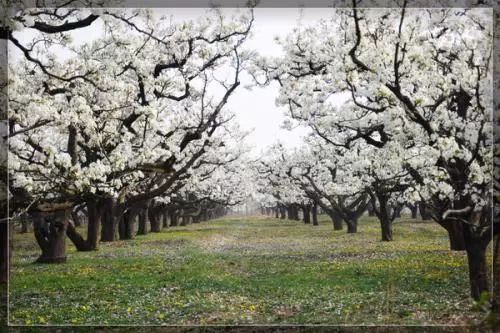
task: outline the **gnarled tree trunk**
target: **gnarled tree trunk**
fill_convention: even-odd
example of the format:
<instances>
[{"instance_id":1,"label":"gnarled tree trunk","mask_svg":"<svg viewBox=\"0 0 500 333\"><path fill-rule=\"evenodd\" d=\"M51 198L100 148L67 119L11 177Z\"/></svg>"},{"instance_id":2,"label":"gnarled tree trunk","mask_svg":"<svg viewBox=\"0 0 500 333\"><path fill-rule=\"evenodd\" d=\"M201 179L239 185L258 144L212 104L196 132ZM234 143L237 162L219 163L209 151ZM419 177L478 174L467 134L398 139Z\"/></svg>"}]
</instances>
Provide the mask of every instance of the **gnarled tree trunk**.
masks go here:
<instances>
[{"instance_id":1,"label":"gnarled tree trunk","mask_svg":"<svg viewBox=\"0 0 500 333\"><path fill-rule=\"evenodd\" d=\"M66 233L77 249L79 251L92 251L97 249L97 245L101 215L98 202L95 200L91 200L87 202L88 219L87 224L87 239L85 240L78 232L75 227L76 226L69 221L67 228Z\"/></svg>"},{"instance_id":2,"label":"gnarled tree trunk","mask_svg":"<svg viewBox=\"0 0 500 333\"><path fill-rule=\"evenodd\" d=\"M41 263L61 263L66 261L66 246L65 242L66 236L66 231L70 212L67 210L58 210L60 211L48 212L33 212L34 228L35 237L42 251L42 253L36 262Z\"/></svg>"}]
</instances>

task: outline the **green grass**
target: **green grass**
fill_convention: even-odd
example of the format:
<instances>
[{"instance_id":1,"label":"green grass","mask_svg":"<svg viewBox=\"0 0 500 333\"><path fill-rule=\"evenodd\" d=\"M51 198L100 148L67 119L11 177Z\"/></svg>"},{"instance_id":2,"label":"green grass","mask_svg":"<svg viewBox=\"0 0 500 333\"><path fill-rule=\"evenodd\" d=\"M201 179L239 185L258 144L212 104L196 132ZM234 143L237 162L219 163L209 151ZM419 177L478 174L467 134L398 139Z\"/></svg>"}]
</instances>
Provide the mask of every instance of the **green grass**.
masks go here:
<instances>
[{"instance_id":1,"label":"green grass","mask_svg":"<svg viewBox=\"0 0 500 333\"><path fill-rule=\"evenodd\" d=\"M449 252L446 232L435 223L399 219L394 225L394 242L380 242L379 226L374 218L363 217L357 235L335 230L324 216L320 226L314 227L300 222L259 217L245 218L228 218L164 230L160 233L138 236L134 240L100 244L99 251L78 253L68 239L68 263L51 265L33 264L39 252L32 234L15 234L10 287L10 323L23 325L64 324L76 325L153 324L211 325L216 324L385 324L417 325L424 324L469 324L477 322L484 314L476 311L469 296L465 253Z\"/></svg>"}]
</instances>

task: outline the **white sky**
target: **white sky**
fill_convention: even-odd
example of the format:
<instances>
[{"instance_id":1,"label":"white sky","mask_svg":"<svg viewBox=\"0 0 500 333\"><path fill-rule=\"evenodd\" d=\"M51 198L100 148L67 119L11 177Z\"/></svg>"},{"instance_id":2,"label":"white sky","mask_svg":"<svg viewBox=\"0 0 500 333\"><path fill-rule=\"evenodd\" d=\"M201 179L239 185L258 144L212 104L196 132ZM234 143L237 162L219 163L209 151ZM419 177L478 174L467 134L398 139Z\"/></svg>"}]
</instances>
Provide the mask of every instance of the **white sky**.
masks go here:
<instances>
[{"instance_id":1,"label":"white sky","mask_svg":"<svg viewBox=\"0 0 500 333\"><path fill-rule=\"evenodd\" d=\"M256 87L249 91L243 87L252 83L251 78L247 75L243 75L241 79L241 85L231 97L226 107L234 111L237 115L236 119L244 130L254 130L247 138L247 142L254 147L252 152L257 155L279 139L284 146L291 147L300 145L303 136L309 131L305 128L299 127L291 131L281 129L281 125L285 117L286 108L276 107L275 102L279 87L276 82L265 88ZM283 54L279 45L274 40L275 36L284 37L292 31L300 22L304 25L309 25L313 24L322 18L327 18L333 16L334 8L256 8L254 13L255 17L254 26L252 30L252 37L245 44L246 48L255 50L263 56L279 56ZM153 9L157 15L172 15L174 21L181 21L185 19L192 19L204 14L207 9L199 8L159 8ZM94 24L87 28L76 30L72 35L74 41L87 41L99 36L100 24ZM20 34L16 34L17 38L25 42L33 35L27 29ZM14 47L9 48L11 60L20 56L20 52ZM229 12L235 9L222 9Z\"/></svg>"}]
</instances>

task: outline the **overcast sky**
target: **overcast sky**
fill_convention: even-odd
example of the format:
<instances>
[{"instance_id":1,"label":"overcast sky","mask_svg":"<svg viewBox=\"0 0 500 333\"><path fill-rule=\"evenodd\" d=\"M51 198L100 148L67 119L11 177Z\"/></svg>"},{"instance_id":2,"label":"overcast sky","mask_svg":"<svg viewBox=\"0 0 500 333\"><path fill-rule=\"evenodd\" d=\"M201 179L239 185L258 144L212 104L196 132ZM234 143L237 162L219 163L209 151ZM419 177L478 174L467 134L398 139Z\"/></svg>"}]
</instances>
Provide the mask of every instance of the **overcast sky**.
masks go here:
<instances>
[{"instance_id":1,"label":"overcast sky","mask_svg":"<svg viewBox=\"0 0 500 333\"><path fill-rule=\"evenodd\" d=\"M303 136L307 133L307 129L298 127L292 131L280 129L284 118L285 108L280 108L275 105L275 100L278 93L278 84L274 83L266 88L255 87L250 91L242 87L252 83L249 76L243 76L241 86L231 97L226 107L234 111L237 115L236 121L238 121L243 129L252 129L253 131L247 138L248 143L254 147L253 153L258 154L268 146L279 140L287 147L299 146ZM279 45L274 40L275 36L285 37L300 22L304 25L311 25L323 18L331 17L335 9L331 8L257 8L254 13L255 19L252 36L246 43L246 48L253 49L266 56L278 56L283 54ZM181 21L187 19L192 19L205 14L206 9L198 8L158 8L154 9L156 15L171 15L174 21ZM83 42L95 38L99 35L102 28L101 24L94 24L87 28L76 30L73 34L73 40ZM26 41L33 36L28 28L16 36L20 39ZM10 57L17 58L21 56L20 52L14 47L9 47ZM229 12L235 9L222 9Z\"/></svg>"}]
</instances>

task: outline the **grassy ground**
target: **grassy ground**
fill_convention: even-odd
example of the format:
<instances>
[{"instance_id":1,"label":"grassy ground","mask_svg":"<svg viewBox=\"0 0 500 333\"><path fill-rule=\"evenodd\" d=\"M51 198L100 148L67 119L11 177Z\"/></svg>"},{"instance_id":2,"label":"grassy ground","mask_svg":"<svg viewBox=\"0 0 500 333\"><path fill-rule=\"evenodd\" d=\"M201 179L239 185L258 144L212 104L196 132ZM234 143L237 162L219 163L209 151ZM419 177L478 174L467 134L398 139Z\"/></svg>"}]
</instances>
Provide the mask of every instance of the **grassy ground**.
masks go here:
<instances>
[{"instance_id":1,"label":"grassy ground","mask_svg":"<svg viewBox=\"0 0 500 333\"><path fill-rule=\"evenodd\" d=\"M344 231L334 231L330 222L323 218L319 227L305 225L300 222L259 217L245 218L229 218L165 230L160 233L138 236L134 240L100 244L97 252L78 253L68 239L68 263L52 265L33 264L38 251L32 234L15 234L10 289L10 323L24 325L55 324L93 325L132 324L171 324L202 325L225 324L437 324L470 324L478 321L484 314L475 310L469 297L465 254L449 252L446 232L434 223L401 219L394 224L394 242L380 242L379 227L375 219L363 217L357 234L348 234Z\"/></svg>"}]
</instances>

